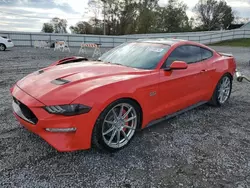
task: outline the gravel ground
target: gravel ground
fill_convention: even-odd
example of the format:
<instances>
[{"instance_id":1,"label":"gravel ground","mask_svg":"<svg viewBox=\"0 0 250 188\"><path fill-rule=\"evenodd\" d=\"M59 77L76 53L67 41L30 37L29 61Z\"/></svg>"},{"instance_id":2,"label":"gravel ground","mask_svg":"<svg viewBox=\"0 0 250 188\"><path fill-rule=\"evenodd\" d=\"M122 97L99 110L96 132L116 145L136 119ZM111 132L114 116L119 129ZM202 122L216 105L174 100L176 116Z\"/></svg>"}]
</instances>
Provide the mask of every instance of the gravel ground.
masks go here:
<instances>
[{"instance_id":1,"label":"gravel ground","mask_svg":"<svg viewBox=\"0 0 250 188\"><path fill-rule=\"evenodd\" d=\"M55 52L51 50L24 48L15 48L10 51L0 52L0 170L0 187L129 187L216 187L220 188L227 187L246 188L250 186L250 84L246 82L240 83L234 81L232 94L229 103L221 108L215 108L205 105L174 118L139 132L128 147L114 154L103 154L93 150L64 153L57 152L39 137L20 127L18 123L13 116L11 108L11 97L8 89L17 81L29 73L47 65L60 58L71 55L77 55L77 49L73 49L71 53ZM238 64L238 69L250 76L250 67L248 63L250 59L250 49L244 48L214 47L219 51L235 54Z\"/></svg>"}]
</instances>

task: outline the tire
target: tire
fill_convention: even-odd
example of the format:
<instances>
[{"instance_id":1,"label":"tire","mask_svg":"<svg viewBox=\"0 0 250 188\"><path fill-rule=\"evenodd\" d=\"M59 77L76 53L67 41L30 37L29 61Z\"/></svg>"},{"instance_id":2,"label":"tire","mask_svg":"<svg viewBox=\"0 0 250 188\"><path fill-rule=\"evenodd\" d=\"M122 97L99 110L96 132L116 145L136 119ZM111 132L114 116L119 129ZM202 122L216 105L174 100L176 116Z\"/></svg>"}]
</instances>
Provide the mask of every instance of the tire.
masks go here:
<instances>
[{"instance_id":1,"label":"tire","mask_svg":"<svg viewBox=\"0 0 250 188\"><path fill-rule=\"evenodd\" d=\"M133 138L136 132L136 129L140 128L141 122L141 111L139 105L135 102L129 99L120 99L107 106L98 118L95 124L92 135L92 146L102 151L115 152L127 146ZM126 116L123 119L122 116ZM115 113L117 117L113 114Z\"/></svg>"},{"instance_id":2,"label":"tire","mask_svg":"<svg viewBox=\"0 0 250 188\"><path fill-rule=\"evenodd\" d=\"M231 75L227 74L226 74L222 76L222 77L217 84L217 85L214 92L212 97L210 101L209 102L211 105L219 107L223 105L227 102L230 97L232 88L232 79ZM223 84L224 82L224 86ZM229 87L226 87L227 86Z\"/></svg>"},{"instance_id":3,"label":"tire","mask_svg":"<svg viewBox=\"0 0 250 188\"><path fill-rule=\"evenodd\" d=\"M6 46L4 44L0 44L0 51L5 51L6 50Z\"/></svg>"}]
</instances>

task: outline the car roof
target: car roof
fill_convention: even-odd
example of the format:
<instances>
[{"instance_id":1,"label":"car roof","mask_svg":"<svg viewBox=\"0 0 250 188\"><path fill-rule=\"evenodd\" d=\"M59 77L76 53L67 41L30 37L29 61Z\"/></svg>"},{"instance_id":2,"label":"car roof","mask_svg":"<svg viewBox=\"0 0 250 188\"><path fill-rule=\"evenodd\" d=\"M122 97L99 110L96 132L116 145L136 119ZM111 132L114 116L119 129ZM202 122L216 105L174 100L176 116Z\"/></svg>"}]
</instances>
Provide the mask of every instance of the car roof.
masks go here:
<instances>
[{"instance_id":1,"label":"car roof","mask_svg":"<svg viewBox=\"0 0 250 188\"><path fill-rule=\"evenodd\" d=\"M172 46L173 45L180 42L184 42L186 41L187 43L187 40L178 39L168 38L151 38L147 39L139 39L135 41L139 42L154 43L159 44L163 44Z\"/></svg>"}]
</instances>

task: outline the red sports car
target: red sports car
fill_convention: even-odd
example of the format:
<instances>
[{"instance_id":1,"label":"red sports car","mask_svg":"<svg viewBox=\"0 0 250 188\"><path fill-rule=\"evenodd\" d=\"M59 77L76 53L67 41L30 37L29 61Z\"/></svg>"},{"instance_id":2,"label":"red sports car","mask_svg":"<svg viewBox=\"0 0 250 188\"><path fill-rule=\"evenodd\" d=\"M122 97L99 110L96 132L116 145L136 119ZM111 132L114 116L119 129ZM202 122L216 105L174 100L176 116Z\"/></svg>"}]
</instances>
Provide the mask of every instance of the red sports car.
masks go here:
<instances>
[{"instance_id":1,"label":"red sports car","mask_svg":"<svg viewBox=\"0 0 250 188\"><path fill-rule=\"evenodd\" d=\"M92 146L113 152L120 149L127 145L135 135L137 129L142 129L180 113L208 102L216 106L220 106L226 103L230 96L232 85L233 76L236 70L235 59L230 55L219 53L204 45L188 41L172 39L145 39L125 43L105 53L96 61L91 61L81 57L73 57L60 60L48 67L30 74L16 83L11 89L14 113L19 122L31 131L37 134L59 151L69 151L87 149Z\"/></svg>"}]
</instances>

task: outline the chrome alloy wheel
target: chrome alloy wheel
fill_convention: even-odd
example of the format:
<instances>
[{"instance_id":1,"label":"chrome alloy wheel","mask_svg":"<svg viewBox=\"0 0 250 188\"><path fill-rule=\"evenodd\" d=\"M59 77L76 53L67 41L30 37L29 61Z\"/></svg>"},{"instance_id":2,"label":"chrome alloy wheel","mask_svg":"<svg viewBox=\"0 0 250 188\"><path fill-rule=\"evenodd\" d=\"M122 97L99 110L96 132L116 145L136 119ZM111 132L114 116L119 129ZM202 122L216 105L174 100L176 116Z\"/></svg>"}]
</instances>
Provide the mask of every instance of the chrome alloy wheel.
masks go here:
<instances>
[{"instance_id":1,"label":"chrome alloy wheel","mask_svg":"<svg viewBox=\"0 0 250 188\"><path fill-rule=\"evenodd\" d=\"M227 76L225 76L221 81L220 86L218 92L218 100L220 103L221 104L225 103L229 97L231 88L231 82L229 77Z\"/></svg>"},{"instance_id":2,"label":"chrome alloy wheel","mask_svg":"<svg viewBox=\"0 0 250 188\"><path fill-rule=\"evenodd\" d=\"M114 148L120 148L127 144L131 138L132 138L135 133L135 130L137 125L137 121L138 121L136 112L135 108L131 105L127 103L120 103L112 108L107 114L103 122L102 129L102 136L104 141L109 147Z\"/></svg>"}]
</instances>

